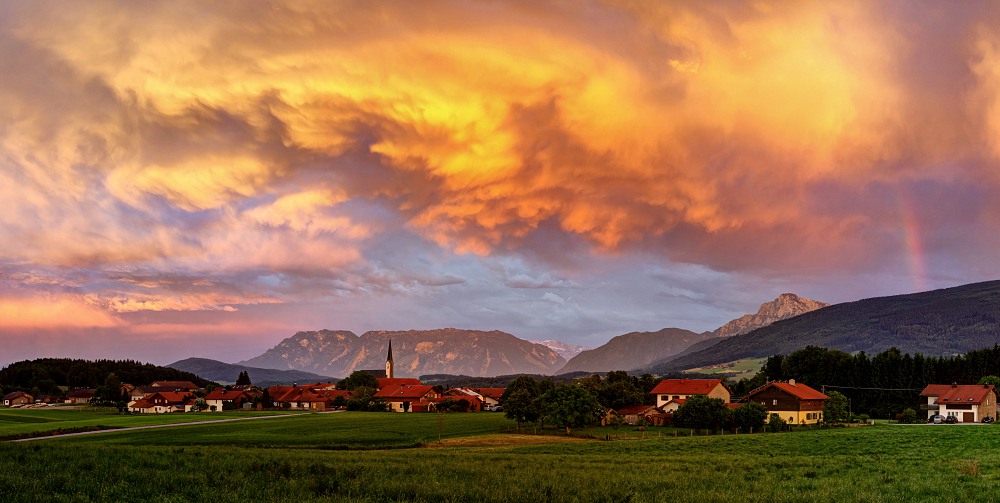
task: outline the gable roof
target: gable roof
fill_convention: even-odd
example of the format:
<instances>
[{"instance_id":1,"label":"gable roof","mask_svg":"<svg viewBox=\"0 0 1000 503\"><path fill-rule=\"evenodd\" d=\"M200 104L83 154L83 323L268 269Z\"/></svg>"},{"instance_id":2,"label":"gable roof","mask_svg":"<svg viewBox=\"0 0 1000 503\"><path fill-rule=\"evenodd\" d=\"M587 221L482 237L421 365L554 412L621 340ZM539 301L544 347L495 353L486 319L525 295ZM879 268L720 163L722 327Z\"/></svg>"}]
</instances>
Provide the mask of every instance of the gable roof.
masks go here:
<instances>
[{"instance_id":1,"label":"gable roof","mask_svg":"<svg viewBox=\"0 0 1000 503\"><path fill-rule=\"evenodd\" d=\"M614 411L620 415L640 414L651 410L655 410L655 407L650 405L634 405L630 406L622 407Z\"/></svg>"},{"instance_id":2,"label":"gable roof","mask_svg":"<svg viewBox=\"0 0 1000 503\"><path fill-rule=\"evenodd\" d=\"M920 396L929 397L933 396L935 397L940 396L947 391L951 389L951 385L943 384L928 384L920 394Z\"/></svg>"},{"instance_id":3,"label":"gable roof","mask_svg":"<svg viewBox=\"0 0 1000 503\"><path fill-rule=\"evenodd\" d=\"M185 389L185 390L200 389L200 386L192 382L188 381L158 381L151 383L150 387Z\"/></svg>"},{"instance_id":4,"label":"gable roof","mask_svg":"<svg viewBox=\"0 0 1000 503\"><path fill-rule=\"evenodd\" d=\"M388 387L402 385L422 385L419 379L415 378L376 378L378 390Z\"/></svg>"},{"instance_id":5,"label":"gable roof","mask_svg":"<svg viewBox=\"0 0 1000 503\"><path fill-rule=\"evenodd\" d=\"M981 404L993 391L994 387L991 385L953 385L948 387L948 390L941 394L937 400L938 404L946 405L955 404Z\"/></svg>"},{"instance_id":6,"label":"gable roof","mask_svg":"<svg viewBox=\"0 0 1000 503\"><path fill-rule=\"evenodd\" d=\"M33 397L27 393L21 391L17 391L8 394L3 397L4 400L13 400L19 398L26 395L29 399L33 399Z\"/></svg>"},{"instance_id":7,"label":"gable roof","mask_svg":"<svg viewBox=\"0 0 1000 503\"><path fill-rule=\"evenodd\" d=\"M216 388L205 396L205 400L236 400L242 398L248 397L248 395L245 391L233 390L227 390L224 388Z\"/></svg>"},{"instance_id":8,"label":"gable roof","mask_svg":"<svg viewBox=\"0 0 1000 503\"><path fill-rule=\"evenodd\" d=\"M653 388L650 392L652 394L694 395L707 395L719 385L725 387L720 379L664 379Z\"/></svg>"},{"instance_id":9,"label":"gable roof","mask_svg":"<svg viewBox=\"0 0 1000 503\"><path fill-rule=\"evenodd\" d=\"M379 398L383 398L387 400L420 399L434 390L433 386L427 385L398 385L380 389L374 396Z\"/></svg>"},{"instance_id":10,"label":"gable roof","mask_svg":"<svg viewBox=\"0 0 1000 503\"><path fill-rule=\"evenodd\" d=\"M93 398L96 394L96 390L87 388L81 388L66 393L66 398Z\"/></svg>"},{"instance_id":11,"label":"gable roof","mask_svg":"<svg viewBox=\"0 0 1000 503\"><path fill-rule=\"evenodd\" d=\"M779 382L775 381L766 384L748 393L746 400L751 397L770 388L776 388L801 400L825 400L830 398L827 395L810 387L806 384L793 381L787 382Z\"/></svg>"},{"instance_id":12,"label":"gable roof","mask_svg":"<svg viewBox=\"0 0 1000 503\"><path fill-rule=\"evenodd\" d=\"M495 400L499 400L507 388L493 387L495 388L470 388L474 391L484 396Z\"/></svg>"}]
</instances>

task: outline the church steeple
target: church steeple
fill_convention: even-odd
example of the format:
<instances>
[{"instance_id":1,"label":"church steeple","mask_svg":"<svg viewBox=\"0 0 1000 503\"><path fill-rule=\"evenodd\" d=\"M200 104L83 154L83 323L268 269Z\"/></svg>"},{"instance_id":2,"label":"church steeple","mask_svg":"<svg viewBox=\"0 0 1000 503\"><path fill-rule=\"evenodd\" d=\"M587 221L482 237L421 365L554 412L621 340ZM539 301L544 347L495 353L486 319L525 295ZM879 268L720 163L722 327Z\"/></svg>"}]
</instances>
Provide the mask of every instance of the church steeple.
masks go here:
<instances>
[{"instance_id":1,"label":"church steeple","mask_svg":"<svg viewBox=\"0 0 1000 503\"><path fill-rule=\"evenodd\" d=\"M389 341L387 358L385 366L385 373L387 378L393 378L394 364L393 360L391 342L391 338Z\"/></svg>"}]
</instances>

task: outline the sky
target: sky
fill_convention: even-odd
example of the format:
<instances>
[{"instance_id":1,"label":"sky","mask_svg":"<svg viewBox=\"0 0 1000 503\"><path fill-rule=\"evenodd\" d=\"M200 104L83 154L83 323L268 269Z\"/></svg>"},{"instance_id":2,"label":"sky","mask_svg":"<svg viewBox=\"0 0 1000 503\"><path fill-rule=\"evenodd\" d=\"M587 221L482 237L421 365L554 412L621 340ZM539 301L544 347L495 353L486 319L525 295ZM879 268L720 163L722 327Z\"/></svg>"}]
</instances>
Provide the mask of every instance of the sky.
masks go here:
<instances>
[{"instance_id":1,"label":"sky","mask_svg":"<svg viewBox=\"0 0 1000 503\"><path fill-rule=\"evenodd\" d=\"M194 355L232 362L254 357L299 330L499 329L525 339L553 339L594 347L619 334L673 327L710 331L785 292L834 303L996 279L1000 243L1000 12L993 2L847 1L830 2L508 1L337 2L153 1L87 2L0 2L0 364L36 357L129 358L163 364Z\"/></svg>"}]
</instances>

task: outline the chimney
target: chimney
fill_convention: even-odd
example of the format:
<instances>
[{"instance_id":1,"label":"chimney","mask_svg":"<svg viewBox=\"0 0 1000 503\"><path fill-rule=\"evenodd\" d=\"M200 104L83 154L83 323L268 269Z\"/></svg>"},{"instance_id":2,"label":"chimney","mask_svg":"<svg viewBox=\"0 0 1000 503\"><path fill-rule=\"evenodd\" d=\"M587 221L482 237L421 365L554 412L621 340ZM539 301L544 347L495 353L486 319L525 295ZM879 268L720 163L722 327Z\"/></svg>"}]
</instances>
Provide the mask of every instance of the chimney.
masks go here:
<instances>
[{"instance_id":1,"label":"chimney","mask_svg":"<svg viewBox=\"0 0 1000 503\"><path fill-rule=\"evenodd\" d=\"M796 383L794 379L789 379L788 383L792 386L796 386Z\"/></svg>"},{"instance_id":2,"label":"chimney","mask_svg":"<svg viewBox=\"0 0 1000 503\"><path fill-rule=\"evenodd\" d=\"M952 384L952 388L957 388L957 382L953 382Z\"/></svg>"}]
</instances>

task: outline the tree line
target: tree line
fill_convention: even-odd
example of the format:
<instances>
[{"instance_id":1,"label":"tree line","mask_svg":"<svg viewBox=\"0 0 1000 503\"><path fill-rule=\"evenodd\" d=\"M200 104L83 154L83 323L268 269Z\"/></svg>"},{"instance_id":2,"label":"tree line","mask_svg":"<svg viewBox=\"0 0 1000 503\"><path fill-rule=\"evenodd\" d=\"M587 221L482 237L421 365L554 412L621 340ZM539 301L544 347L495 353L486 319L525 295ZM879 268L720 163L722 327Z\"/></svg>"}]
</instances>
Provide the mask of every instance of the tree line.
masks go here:
<instances>
[{"instance_id":1,"label":"tree line","mask_svg":"<svg viewBox=\"0 0 1000 503\"><path fill-rule=\"evenodd\" d=\"M147 385L155 381L171 380L176 381L190 381L202 387L215 383L200 377L192 373L132 360L91 360L58 358L44 358L16 362L0 370L0 387L4 392L36 390L44 394L61 395L63 386L70 389L83 388L97 388L103 386L109 374L114 374L120 382L138 385Z\"/></svg>"},{"instance_id":2,"label":"tree line","mask_svg":"<svg viewBox=\"0 0 1000 503\"><path fill-rule=\"evenodd\" d=\"M739 396L768 381L795 379L818 389L825 387L827 392L838 391L848 398L850 412L880 418L893 418L908 408L918 410L924 400L918 394L929 384L976 384L986 377L1000 375L1000 346L970 351L964 354L935 357L905 353L894 347L871 356L862 351L853 355L839 350L810 346L786 355L776 355L768 358L758 375L733 390Z\"/></svg>"}]
</instances>

